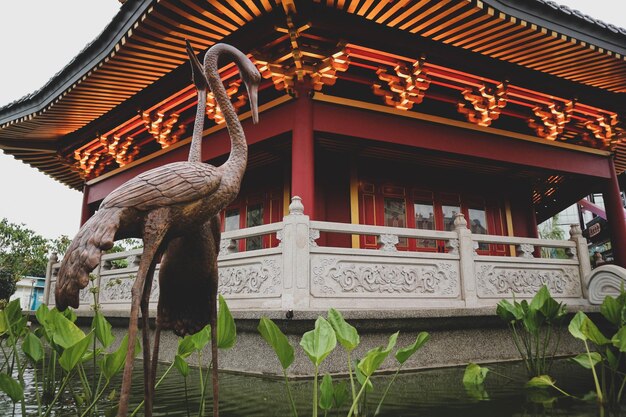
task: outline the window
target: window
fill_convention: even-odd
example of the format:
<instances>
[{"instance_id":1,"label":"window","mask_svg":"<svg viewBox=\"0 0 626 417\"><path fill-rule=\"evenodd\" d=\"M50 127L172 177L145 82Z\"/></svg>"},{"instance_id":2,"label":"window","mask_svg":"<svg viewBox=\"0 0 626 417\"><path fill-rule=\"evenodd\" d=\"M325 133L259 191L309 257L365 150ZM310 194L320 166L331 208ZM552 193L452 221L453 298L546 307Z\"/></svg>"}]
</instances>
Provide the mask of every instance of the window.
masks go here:
<instances>
[{"instance_id":1,"label":"window","mask_svg":"<svg viewBox=\"0 0 626 417\"><path fill-rule=\"evenodd\" d=\"M406 220L406 204L404 199L384 197L384 225L392 227L407 227ZM407 239L401 237L399 240L398 246L407 247Z\"/></svg>"},{"instance_id":2,"label":"window","mask_svg":"<svg viewBox=\"0 0 626 417\"><path fill-rule=\"evenodd\" d=\"M484 208L469 208L468 213L469 215L468 226L473 234L488 234L487 226L486 211ZM479 245L478 249L486 251L489 250L489 244L482 242Z\"/></svg>"},{"instance_id":3,"label":"window","mask_svg":"<svg viewBox=\"0 0 626 417\"><path fill-rule=\"evenodd\" d=\"M454 221L457 214L461 212L461 208L457 205L442 205L442 210L444 230L449 231L454 231Z\"/></svg>"},{"instance_id":4,"label":"window","mask_svg":"<svg viewBox=\"0 0 626 417\"><path fill-rule=\"evenodd\" d=\"M415 220L415 228L422 230L435 230L435 224L434 207L432 201L430 202L417 202L413 204ZM417 246L423 248L435 248L436 244L434 240L426 239L417 239Z\"/></svg>"},{"instance_id":5,"label":"window","mask_svg":"<svg viewBox=\"0 0 626 417\"><path fill-rule=\"evenodd\" d=\"M260 202L256 204L250 205L247 208L246 227L251 227L258 226L263 224L263 206ZM254 236L246 239L246 250L253 250L262 249L263 245L262 236Z\"/></svg>"}]
</instances>

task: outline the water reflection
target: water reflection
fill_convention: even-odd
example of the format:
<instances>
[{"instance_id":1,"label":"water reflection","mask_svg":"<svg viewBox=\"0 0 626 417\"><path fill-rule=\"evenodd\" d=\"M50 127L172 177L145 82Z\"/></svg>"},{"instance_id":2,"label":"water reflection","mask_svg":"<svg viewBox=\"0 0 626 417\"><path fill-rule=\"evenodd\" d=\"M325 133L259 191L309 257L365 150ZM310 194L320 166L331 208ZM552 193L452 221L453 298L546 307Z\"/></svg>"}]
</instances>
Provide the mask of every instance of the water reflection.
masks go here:
<instances>
[{"instance_id":1,"label":"water reflection","mask_svg":"<svg viewBox=\"0 0 626 417\"><path fill-rule=\"evenodd\" d=\"M492 373L487 379L483 390L472 391L465 388L462 383L463 368L451 368L408 373L399 376L382 409L382 416L458 417L555 416L590 417L599 415L597 407L593 404L555 396L557 392L549 391L530 392L521 388L524 383L524 369L518 364L497 364L489 366L499 373L511 377L514 381ZM283 380L223 373L220 377L221 398L220 405L220 415L224 417L255 417L290 416ZM187 416L187 406L191 415L197 415L199 403L199 378L197 369L192 369L187 381L189 402L185 400L185 381L174 369L157 390L154 407L154 416ZM593 388L590 373L565 361L558 361L551 373L559 386L577 396L582 396ZM295 381L292 387L300 415L309 415L312 381ZM374 378L376 391L368 396L369 416L373 415L380 395L391 377L386 375ZM133 397L135 406L143 395L141 365L138 361L133 380ZM69 396L52 415L59 416L77 415ZM6 401L0 401L0 416L10 415L13 407ZM100 408L100 415L105 416L105 410L115 405L115 401L105 400ZM29 403L36 404L33 390L26 392ZM29 415L36 415L36 408L29 408ZM32 372L27 372L26 378L32 381ZM206 415L211 415L210 400ZM166 368L161 365L159 373L164 372ZM119 387L120 380L111 385ZM347 415L347 409L338 415ZM18 406L16 415L20 415Z\"/></svg>"}]
</instances>

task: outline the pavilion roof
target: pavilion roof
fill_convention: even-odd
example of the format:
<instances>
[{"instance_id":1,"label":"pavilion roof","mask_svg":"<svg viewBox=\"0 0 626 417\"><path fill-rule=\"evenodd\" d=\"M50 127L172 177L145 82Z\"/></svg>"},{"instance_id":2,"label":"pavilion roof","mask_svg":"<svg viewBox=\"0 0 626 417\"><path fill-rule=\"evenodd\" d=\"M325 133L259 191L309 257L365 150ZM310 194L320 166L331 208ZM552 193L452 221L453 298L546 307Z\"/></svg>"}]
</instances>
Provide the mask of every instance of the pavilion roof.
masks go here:
<instances>
[{"instance_id":1,"label":"pavilion roof","mask_svg":"<svg viewBox=\"0 0 626 417\"><path fill-rule=\"evenodd\" d=\"M626 30L599 21L550 1L538 0L332 0L328 1L266 0L211 0L204 2L192 0L135 0L126 2L105 30L62 70L39 90L0 109L0 148L72 187L79 188L86 178L66 158L74 145L85 143L84 133L102 132L112 111L134 113L137 102L154 97L148 87L165 77L171 78L175 87L163 94L176 95L189 76L179 68L188 60L184 51L184 38L189 39L197 50L204 50L224 38L237 40L251 51L265 35L253 36L256 28L290 14L301 14L304 20L310 17L315 28L316 12L326 9L335 16L349 16L351 22L375 25L395 32L399 31L424 46L443 45L450 51L460 50L506 64L505 71L515 72L515 67L545 75L545 79L560 78L565 85L575 86L592 99L595 93L602 98L589 104L614 106L608 110L623 114L626 89ZM619 167L626 169L625 161Z\"/></svg>"}]
</instances>

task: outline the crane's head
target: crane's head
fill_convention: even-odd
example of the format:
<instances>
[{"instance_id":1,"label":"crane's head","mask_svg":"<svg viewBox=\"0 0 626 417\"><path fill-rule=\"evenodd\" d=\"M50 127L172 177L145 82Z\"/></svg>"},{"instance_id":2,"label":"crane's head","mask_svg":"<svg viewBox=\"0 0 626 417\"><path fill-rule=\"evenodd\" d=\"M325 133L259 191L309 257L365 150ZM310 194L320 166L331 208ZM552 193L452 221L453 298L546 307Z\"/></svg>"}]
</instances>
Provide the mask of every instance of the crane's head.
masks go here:
<instances>
[{"instance_id":1,"label":"crane's head","mask_svg":"<svg viewBox=\"0 0 626 417\"><path fill-rule=\"evenodd\" d=\"M197 58L193 49L193 48L188 40L185 40L186 44L186 48L189 58L192 71L192 79L198 91L207 91L208 87L208 81L206 77L205 72L201 64Z\"/></svg>"},{"instance_id":2,"label":"crane's head","mask_svg":"<svg viewBox=\"0 0 626 417\"><path fill-rule=\"evenodd\" d=\"M262 79L260 72L250 59L246 58L239 63L239 68L242 80L244 81L248 94L253 123L258 123L258 87Z\"/></svg>"}]
</instances>

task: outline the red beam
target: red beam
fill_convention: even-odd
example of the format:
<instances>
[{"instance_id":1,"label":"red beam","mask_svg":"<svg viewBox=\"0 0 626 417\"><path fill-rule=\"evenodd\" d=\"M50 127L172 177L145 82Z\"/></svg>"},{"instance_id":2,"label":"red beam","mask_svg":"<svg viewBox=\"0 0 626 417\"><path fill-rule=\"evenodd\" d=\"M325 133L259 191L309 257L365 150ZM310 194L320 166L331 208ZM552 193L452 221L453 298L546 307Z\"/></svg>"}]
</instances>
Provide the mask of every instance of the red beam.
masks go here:
<instances>
[{"instance_id":1,"label":"red beam","mask_svg":"<svg viewBox=\"0 0 626 417\"><path fill-rule=\"evenodd\" d=\"M566 173L577 174L606 178L610 177L606 157L560 148L540 144L446 125L327 103L314 102L314 129L318 131L432 150L488 159L501 162L538 168Z\"/></svg>"},{"instance_id":2,"label":"red beam","mask_svg":"<svg viewBox=\"0 0 626 417\"><path fill-rule=\"evenodd\" d=\"M113 190L141 173L168 163L187 160L190 145L185 145L138 165L89 186L89 192L87 196L88 203L102 200ZM254 126L249 118L242 123L246 134L248 146L290 131L291 131L294 118L294 103L286 103L278 107L263 112L260 116L261 122ZM226 128L204 138L202 149L202 160L207 161L226 154L230 152L230 140Z\"/></svg>"}]
</instances>

